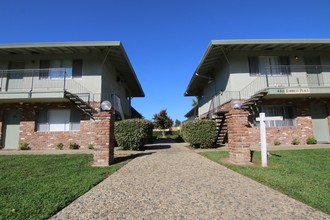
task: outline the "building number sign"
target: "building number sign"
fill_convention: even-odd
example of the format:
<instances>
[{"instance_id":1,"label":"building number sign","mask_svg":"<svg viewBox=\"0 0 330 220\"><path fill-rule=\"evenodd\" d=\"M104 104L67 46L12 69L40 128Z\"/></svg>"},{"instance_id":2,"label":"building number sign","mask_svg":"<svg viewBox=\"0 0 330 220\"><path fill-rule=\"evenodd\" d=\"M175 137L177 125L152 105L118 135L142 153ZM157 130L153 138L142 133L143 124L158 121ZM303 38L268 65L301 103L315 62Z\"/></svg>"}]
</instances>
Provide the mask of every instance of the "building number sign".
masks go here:
<instances>
[{"instance_id":1,"label":"building number sign","mask_svg":"<svg viewBox=\"0 0 330 220\"><path fill-rule=\"evenodd\" d=\"M287 88L285 89L279 89L275 90L278 92L276 93L287 94L307 94L311 93L310 88Z\"/></svg>"}]
</instances>

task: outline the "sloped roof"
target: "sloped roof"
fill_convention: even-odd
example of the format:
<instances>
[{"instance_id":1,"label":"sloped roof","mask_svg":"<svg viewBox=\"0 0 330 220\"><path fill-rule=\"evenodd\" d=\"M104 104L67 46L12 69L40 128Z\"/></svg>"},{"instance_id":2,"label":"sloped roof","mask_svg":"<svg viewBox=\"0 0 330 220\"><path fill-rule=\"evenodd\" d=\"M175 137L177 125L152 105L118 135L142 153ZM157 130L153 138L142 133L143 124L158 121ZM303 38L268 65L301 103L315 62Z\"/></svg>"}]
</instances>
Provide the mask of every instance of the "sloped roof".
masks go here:
<instances>
[{"instance_id":1,"label":"sloped roof","mask_svg":"<svg viewBox=\"0 0 330 220\"><path fill-rule=\"evenodd\" d=\"M0 44L0 55L31 54L54 54L58 53L63 54L96 53L103 53L107 60L111 61L114 65L116 69L123 77L127 83L131 91L130 96L135 97L144 97L145 95L127 55L123 46L121 42L117 41L102 41L100 42L65 42L43 43L12 44Z\"/></svg>"},{"instance_id":2,"label":"sloped roof","mask_svg":"<svg viewBox=\"0 0 330 220\"><path fill-rule=\"evenodd\" d=\"M261 39L257 40L215 40L211 41L193 75L187 87L184 96L197 96L201 95L203 87L207 84L209 80L207 76L215 69L221 59L227 59L225 54L229 51L258 51L271 50L290 51L295 50L302 51L306 50L311 51L330 51L330 39L269 39L267 40Z\"/></svg>"}]
</instances>

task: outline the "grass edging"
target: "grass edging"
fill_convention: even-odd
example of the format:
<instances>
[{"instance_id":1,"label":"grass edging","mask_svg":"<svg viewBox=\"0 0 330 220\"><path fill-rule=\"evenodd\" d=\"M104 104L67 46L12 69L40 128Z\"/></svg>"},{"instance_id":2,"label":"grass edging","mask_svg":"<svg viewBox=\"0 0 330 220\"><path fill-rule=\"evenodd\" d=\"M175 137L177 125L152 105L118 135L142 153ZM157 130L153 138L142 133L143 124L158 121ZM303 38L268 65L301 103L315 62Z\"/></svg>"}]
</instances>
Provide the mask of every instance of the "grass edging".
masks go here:
<instances>
[{"instance_id":1,"label":"grass edging","mask_svg":"<svg viewBox=\"0 0 330 220\"><path fill-rule=\"evenodd\" d=\"M52 216L82 195L98 184L107 177L118 170L126 164L132 157L123 158L115 164L108 167L93 167L89 165L93 159L93 155L79 154L70 155L67 154L63 155L0 155L0 182L1 180L0 190L1 194L0 199L0 216L4 219L46 219Z\"/></svg>"}]
</instances>

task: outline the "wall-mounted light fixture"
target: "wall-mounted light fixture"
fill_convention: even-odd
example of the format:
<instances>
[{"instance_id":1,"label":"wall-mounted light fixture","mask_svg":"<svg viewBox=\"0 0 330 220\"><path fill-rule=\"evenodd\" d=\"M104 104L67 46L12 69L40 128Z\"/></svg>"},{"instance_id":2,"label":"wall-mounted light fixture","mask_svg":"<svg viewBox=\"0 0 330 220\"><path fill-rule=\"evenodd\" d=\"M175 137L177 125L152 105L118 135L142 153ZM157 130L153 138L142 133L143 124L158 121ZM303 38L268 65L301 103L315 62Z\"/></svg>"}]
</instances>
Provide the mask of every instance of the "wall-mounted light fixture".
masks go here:
<instances>
[{"instance_id":1,"label":"wall-mounted light fixture","mask_svg":"<svg viewBox=\"0 0 330 220\"><path fill-rule=\"evenodd\" d=\"M239 100L231 100L230 104L232 108L237 109L239 109L241 106L241 101Z\"/></svg>"},{"instance_id":2,"label":"wall-mounted light fixture","mask_svg":"<svg viewBox=\"0 0 330 220\"><path fill-rule=\"evenodd\" d=\"M104 100L101 104L101 110L104 111L110 111L112 107L112 105L110 101L105 100L105 102Z\"/></svg>"},{"instance_id":3,"label":"wall-mounted light fixture","mask_svg":"<svg viewBox=\"0 0 330 220\"><path fill-rule=\"evenodd\" d=\"M298 60L300 58L297 56L298 55L294 56L295 60Z\"/></svg>"}]
</instances>

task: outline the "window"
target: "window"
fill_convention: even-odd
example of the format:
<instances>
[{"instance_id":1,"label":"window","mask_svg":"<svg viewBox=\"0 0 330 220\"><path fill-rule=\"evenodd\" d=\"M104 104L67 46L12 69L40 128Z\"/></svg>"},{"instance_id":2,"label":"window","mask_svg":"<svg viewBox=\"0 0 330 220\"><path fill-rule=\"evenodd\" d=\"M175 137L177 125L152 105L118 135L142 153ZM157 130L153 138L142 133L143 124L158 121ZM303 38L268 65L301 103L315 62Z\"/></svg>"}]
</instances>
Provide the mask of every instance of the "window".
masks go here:
<instances>
[{"instance_id":1,"label":"window","mask_svg":"<svg viewBox=\"0 0 330 220\"><path fill-rule=\"evenodd\" d=\"M37 131L76 131L80 130L80 112L79 110L67 109L63 109L59 110L43 110L39 111L37 126Z\"/></svg>"},{"instance_id":2,"label":"window","mask_svg":"<svg viewBox=\"0 0 330 220\"><path fill-rule=\"evenodd\" d=\"M260 112L264 112L266 116L266 117L279 116L283 116L283 121L278 120L270 121L266 121L266 127L270 127L287 126L294 126L295 124L295 116L293 108L293 106L262 106L260 110ZM259 121L258 123L255 119L255 125L258 126L259 126ZM254 116L259 117L259 112Z\"/></svg>"},{"instance_id":3,"label":"window","mask_svg":"<svg viewBox=\"0 0 330 220\"><path fill-rule=\"evenodd\" d=\"M289 57L287 56L253 56L255 57L250 57L248 58L250 75L267 75L272 76L285 75L289 75L290 73L290 66Z\"/></svg>"},{"instance_id":4,"label":"window","mask_svg":"<svg viewBox=\"0 0 330 220\"><path fill-rule=\"evenodd\" d=\"M55 79L72 78L81 78L82 76L82 61L83 60L80 59L76 60L41 60L40 63L40 70L41 68L40 75L40 79Z\"/></svg>"}]
</instances>

